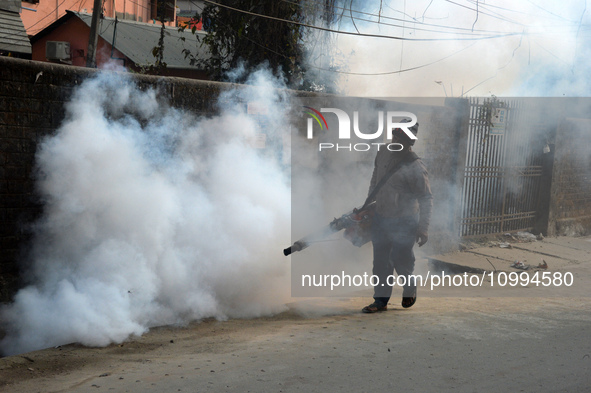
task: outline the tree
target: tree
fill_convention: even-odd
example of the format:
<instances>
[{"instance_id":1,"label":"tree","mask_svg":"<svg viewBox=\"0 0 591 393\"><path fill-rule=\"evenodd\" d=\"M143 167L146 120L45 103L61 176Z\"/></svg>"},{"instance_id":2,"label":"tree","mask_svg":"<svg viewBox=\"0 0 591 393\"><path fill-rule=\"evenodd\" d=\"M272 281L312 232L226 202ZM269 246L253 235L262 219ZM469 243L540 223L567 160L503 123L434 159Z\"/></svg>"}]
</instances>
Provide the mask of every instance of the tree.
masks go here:
<instances>
[{"instance_id":1,"label":"tree","mask_svg":"<svg viewBox=\"0 0 591 393\"><path fill-rule=\"evenodd\" d=\"M206 45L210 56L204 59L196 58L189 50L185 50L185 55L191 59L191 63L201 66L216 80L227 80L228 71L243 67L248 71L265 64L275 73L284 77L288 86L293 89L318 90L319 83L307 79L306 40L311 37L307 28L301 24L320 23L328 24L334 21L334 0L329 0L309 6L301 5L299 1L237 0L217 0L218 5L207 4L201 14L196 15L195 19L201 19L207 34L202 40L202 45ZM243 82L239 78L236 82Z\"/></svg>"}]
</instances>

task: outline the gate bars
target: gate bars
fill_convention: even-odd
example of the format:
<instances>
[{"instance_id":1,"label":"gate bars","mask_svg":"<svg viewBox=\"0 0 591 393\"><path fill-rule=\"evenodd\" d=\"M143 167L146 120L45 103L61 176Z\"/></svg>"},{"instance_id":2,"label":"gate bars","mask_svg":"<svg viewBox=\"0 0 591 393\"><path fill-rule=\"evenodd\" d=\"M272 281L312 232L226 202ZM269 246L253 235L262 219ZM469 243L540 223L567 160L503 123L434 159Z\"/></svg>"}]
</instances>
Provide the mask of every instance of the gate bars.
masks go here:
<instances>
[{"instance_id":1,"label":"gate bars","mask_svg":"<svg viewBox=\"0 0 591 393\"><path fill-rule=\"evenodd\" d=\"M529 108L525 101L512 99L499 99L494 97L485 99L479 98L471 98L468 138L461 204L460 237L472 236L531 230L534 224L537 200L542 172L542 146L539 136L541 128L540 121ZM504 117L500 120L494 116L504 111Z\"/></svg>"}]
</instances>

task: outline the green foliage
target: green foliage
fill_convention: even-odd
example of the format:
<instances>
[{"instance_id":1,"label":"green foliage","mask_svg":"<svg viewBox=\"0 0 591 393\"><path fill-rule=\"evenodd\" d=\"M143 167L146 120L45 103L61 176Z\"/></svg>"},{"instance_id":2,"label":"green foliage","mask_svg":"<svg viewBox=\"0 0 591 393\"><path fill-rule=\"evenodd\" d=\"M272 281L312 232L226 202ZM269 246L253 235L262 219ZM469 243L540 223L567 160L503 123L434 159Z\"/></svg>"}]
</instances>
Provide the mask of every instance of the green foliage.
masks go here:
<instances>
[{"instance_id":1,"label":"green foliage","mask_svg":"<svg viewBox=\"0 0 591 393\"><path fill-rule=\"evenodd\" d=\"M203 25L207 34L201 41L201 46L207 49L208 54L206 58L197 57L189 50L184 50L184 55L190 59L192 64L202 67L209 72L213 80L226 80L229 71L242 67L247 71L245 75L262 65L267 65L274 73L284 78L289 87L301 89L305 84L306 65L304 60L306 28L297 24L284 22L289 21L306 23L305 9L296 2L256 0L219 0L219 3L238 9L279 19L274 20L208 4L195 18L203 20ZM239 79L235 82L244 82Z\"/></svg>"},{"instance_id":2,"label":"green foliage","mask_svg":"<svg viewBox=\"0 0 591 393\"><path fill-rule=\"evenodd\" d=\"M167 63L163 61L164 55L164 43L165 25L163 21L161 21L162 25L161 27L159 41L157 46L153 48L152 53L156 59L155 64L151 67L154 72L158 74L167 67Z\"/></svg>"},{"instance_id":3,"label":"green foliage","mask_svg":"<svg viewBox=\"0 0 591 393\"><path fill-rule=\"evenodd\" d=\"M226 71L234 69L241 64L248 70L255 68L262 64L267 63L272 70L284 76L289 85L296 85L302 77L303 50L302 43L302 27L298 25L237 12L226 8L209 5L203 9L202 17L208 33L203 42L209 49L211 57L204 61L204 65L213 75L217 79L222 79ZM254 13L291 21L303 22L302 8L294 3L278 1L252 0L222 0L221 3L236 8Z\"/></svg>"},{"instance_id":4,"label":"green foliage","mask_svg":"<svg viewBox=\"0 0 591 393\"><path fill-rule=\"evenodd\" d=\"M167 64L164 60L164 37L165 35L164 12L162 12L168 5L163 1L157 3L157 5L159 12L158 14L161 25L160 34L159 40L157 46L153 47L151 52L155 59L154 64L148 64L140 67L139 73L144 74L151 74L160 75L167 68Z\"/></svg>"}]
</instances>

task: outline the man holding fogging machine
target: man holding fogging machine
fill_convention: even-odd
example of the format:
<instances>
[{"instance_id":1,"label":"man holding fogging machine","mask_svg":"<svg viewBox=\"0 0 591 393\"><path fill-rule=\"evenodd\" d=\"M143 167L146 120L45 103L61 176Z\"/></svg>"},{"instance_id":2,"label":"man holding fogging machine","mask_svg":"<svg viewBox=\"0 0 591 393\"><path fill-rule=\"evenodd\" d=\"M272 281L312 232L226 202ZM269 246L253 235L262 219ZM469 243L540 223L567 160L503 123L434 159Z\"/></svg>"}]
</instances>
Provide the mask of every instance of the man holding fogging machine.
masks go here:
<instances>
[{"instance_id":1,"label":"man holding fogging machine","mask_svg":"<svg viewBox=\"0 0 591 393\"><path fill-rule=\"evenodd\" d=\"M415 241L420 247L428 241L428 230L432 207L432 199L427 170L424 164L412 150L415 140L410 138L401 128L393 130L392 143L397 145L391 150L382 148L378 150L369 189L369 196L374 192L375 207L371 230L371 238L373 246L373 274L380 278L379 284L374 287L374 302L361 310L366 313L373 313L387 310L387 305L392 293L392 286L388 284L388 278L395 270L399 277L398 283L406 281L403 290L402 307L407 308L415 304L417 293L416 282L408 277L413 274L415 258L413 248ZM418 132L418 123L407 129L416 136Z\"/></svg>"}]
</instances>

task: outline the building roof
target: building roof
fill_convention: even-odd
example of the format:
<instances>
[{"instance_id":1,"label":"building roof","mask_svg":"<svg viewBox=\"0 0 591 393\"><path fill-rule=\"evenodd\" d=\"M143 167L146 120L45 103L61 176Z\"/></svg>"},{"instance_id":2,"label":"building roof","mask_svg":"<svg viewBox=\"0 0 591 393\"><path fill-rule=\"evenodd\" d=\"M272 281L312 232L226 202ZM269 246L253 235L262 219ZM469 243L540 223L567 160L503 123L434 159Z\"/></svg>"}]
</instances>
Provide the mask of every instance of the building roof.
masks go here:
<instances>
[{"instance_id":1,"label":"building roof","mask_svg":"<svg viewBox=\"0 0 591 393\"><path fill-rule=\"evenodd\" d=\"M0 50L25 54L31 54L32 50L30 41L28 37L19 13L21 6L20 0L0 0Z\"/></svg>"},{"instance_id":2,"label":"building roof","mask_svg":"<svg viewBox=\"0 0 591 393\"><path fill-rule=\"evenodd\" d=\"M152 53L154 47L158 45L162 24L152 24L118 19L117 23L113 18L104 17L99 20L98 30L100 37L110 44L137 65L142 66L154 64L156 60ZM199 40L207 34L197 30L195 35L188 29L183 32L179 32L177 27L165 26L163 61L167 64L167 68L176 69L194 69L198 71L199 67L190 65L190 59L185 57L182 49L188 49L195 57L204 58L208 53L205 47L201 47ZM90 27L92 15L68 10L64 16L40 32L33 39L34 41L47 34L60 26L68 19L73 17L78 18ZM114 31L116 35L113 40Z\"/></svg>"},{"instance_id":3,"label":"building roof","mask_svg":"<svg viewBox=\"0 0 591 393\"><path fill-rule=\"evenodd\" d=\"M101 37L107 42L114 44L113 46L136 64L141 65L153 64L156 60L152 53L153 48L158 45L162 28L161 24L152 24L123 20L117 20L115 41L113 41L113 34L115 30L115 20L111 18L101 18L99 22L98 30ZM167 68L191 68L195 69L199 67L191 66L190 61L183 53L183 49L188 49L196 56L202 57L205 51L201 46L197 39L199 33L202 37L206 34L197 31L195 35L189 30L180 33L177 27L166 26L165 29L163 61L167 64ZM72 12L90 27L92 15ZM184 36L184 41L180 38Z\"/></svg>"}]
</instances>

